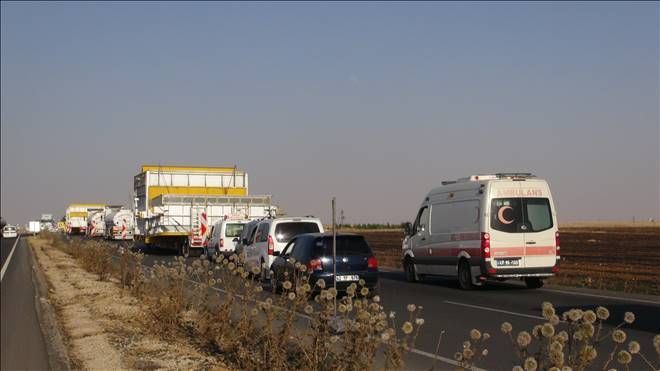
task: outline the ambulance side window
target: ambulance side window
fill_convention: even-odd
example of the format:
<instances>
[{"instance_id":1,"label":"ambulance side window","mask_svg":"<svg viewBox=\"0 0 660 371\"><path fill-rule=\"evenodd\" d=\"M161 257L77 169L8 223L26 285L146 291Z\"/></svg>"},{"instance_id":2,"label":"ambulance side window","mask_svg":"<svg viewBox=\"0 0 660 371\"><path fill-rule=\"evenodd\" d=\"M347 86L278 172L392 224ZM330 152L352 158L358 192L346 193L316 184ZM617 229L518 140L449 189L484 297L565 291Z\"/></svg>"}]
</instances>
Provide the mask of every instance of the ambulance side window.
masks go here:
<instances>
[{"instance_id":1,"label":"ambulance side window","mask_svg":"<svg viewBox=\"0 0 660 371\"><path fill-rule=\"evenodd\" d=\"M423 206L419 211L417 217L413 226L413 233L418 233L422 231L428 231L429 210L428 206Z\"/></svg>"}]
</instances>

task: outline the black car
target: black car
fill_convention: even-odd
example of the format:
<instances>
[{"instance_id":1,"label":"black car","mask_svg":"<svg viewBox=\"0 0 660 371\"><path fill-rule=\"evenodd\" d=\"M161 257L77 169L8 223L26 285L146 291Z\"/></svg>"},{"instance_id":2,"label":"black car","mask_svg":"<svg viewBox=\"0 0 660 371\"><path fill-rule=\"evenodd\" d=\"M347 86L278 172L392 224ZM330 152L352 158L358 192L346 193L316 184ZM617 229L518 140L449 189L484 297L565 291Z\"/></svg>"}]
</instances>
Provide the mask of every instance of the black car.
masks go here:
<instances>
[{"instance_id":1,"label":"black car","mask_svg":"<svg viewBox=\"0 0 660 371\"><path fill-rule=\"evenodd\" d=\"M311 233L298 235L290 241L270 266L273 273L273 283L279 288L286 279L284 272L289 272L287 277L292 277L296 269L290 258L306 266L309 274L309 283L317 290L316 282L320 279L324 279L326 288L333 287L333 235L329 233ZM370 289L370 294L374 294L378 285L378 270L377 261L364 237L360 235L343 233L336 236L336 254L337 290L343 292L352 283L357 283L361 279L365 281L365 286Z\"/></svg>"}]
</instances>

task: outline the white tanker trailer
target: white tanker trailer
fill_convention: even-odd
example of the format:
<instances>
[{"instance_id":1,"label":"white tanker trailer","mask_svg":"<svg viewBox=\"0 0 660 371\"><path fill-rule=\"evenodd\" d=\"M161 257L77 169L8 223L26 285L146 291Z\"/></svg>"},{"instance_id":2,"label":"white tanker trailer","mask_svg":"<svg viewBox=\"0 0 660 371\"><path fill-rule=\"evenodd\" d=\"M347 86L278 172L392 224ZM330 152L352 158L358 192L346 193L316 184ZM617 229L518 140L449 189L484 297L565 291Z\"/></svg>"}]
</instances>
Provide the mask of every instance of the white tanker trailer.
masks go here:
<instances>
[{"instance_id":1,"label":"white tanker trailer","mask_svg":"<svg viewBox=\"0 0 660 371\"><path fill-rule=\"evenodd\" d=\"M86 236L91 237L103 237L105 229L104 216L104 209L88 209Z\"/></svg>"},{"instance_id":2,"label":"white tanker trailer","mask_svg":"<svg viewBox=\"0 0 660 371\"><path fill-rule=\"evenodd\" d=\"M134 219L134 215L132 211L121 206L109 206L105 208L105 238L111 240L133 240L135 226Z\"/></svg>"}]
</instances>

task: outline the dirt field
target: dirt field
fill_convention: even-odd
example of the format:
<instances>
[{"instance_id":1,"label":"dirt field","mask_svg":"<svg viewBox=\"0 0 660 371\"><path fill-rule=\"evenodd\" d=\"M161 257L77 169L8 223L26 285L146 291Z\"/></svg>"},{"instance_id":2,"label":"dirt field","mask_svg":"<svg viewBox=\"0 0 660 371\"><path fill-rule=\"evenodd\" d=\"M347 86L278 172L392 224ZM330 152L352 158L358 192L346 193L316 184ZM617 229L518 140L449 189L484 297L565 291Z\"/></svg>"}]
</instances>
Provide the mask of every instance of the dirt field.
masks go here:
<instances>
[{"instance_id":1,"label":"dirt field","mask_svg":"<svg viewBox=\"0 0 660 371\"><path fill-rule=\"evenodd\" d=\"M560 230L562 258L560 265L560 273L549 281L550 283L591 288L660 295L660 226L646 225L642 226L606 224L564 226ZM402 231L361 231L374 250L381 266L400 268L401 246L403 235Z\"/></svg>"}]
</instances>

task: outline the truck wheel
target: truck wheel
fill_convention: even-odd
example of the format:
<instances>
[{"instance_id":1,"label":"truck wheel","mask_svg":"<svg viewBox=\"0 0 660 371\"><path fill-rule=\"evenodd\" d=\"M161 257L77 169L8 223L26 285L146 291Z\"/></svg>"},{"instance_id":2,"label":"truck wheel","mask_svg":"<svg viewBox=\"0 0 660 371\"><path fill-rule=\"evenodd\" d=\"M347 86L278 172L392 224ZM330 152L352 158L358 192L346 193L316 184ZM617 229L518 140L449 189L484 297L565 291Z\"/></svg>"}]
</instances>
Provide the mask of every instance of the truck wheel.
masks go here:
<instances>
[{"instance_id":1,"label":"truck wheel","mask_svg":"<svg viewBox=\"0 0 660 371\"><path fill-rule=\"evenodd\" d=\"M462 259L459 263L457 276L458 280L459 287L464 290L469 290L473 289L473 285L472 280L470 266L468 260Z\"/></svg>"},{"instance_id":2,"label":"truck wheel","mask_svg":"<svg viewBox=\"0 0 660 371\"><path fill-rule=\"evenodd\" d=\"M419 278L415 270L415 267L413 263L410 258L406 258L404 262L404 271L406 279L409 282L415 282L419 281Z\"/></svg>"},{"instance_id":3,"label":"truck wheel","mask_svg":"<svg viewBox=\"0 0 660 371\"><path fill-rule=\"evenodd\" d=\"M187 241L181 244L180 251L180 255L184 257L184 258L188 258L190 255L190 248Z\"/></svg>"},{"instance_id":4,"label":"truck wheel","mask_svg":"<svg viewBox=\"0 0 660 371\"><path fill-rule=\"evenodd\" d=\"M543 285L543 280L537 277L526 277L524 280L525 283L528 289L534 289L541 288Z\"/></svg>"}]
</instances>

